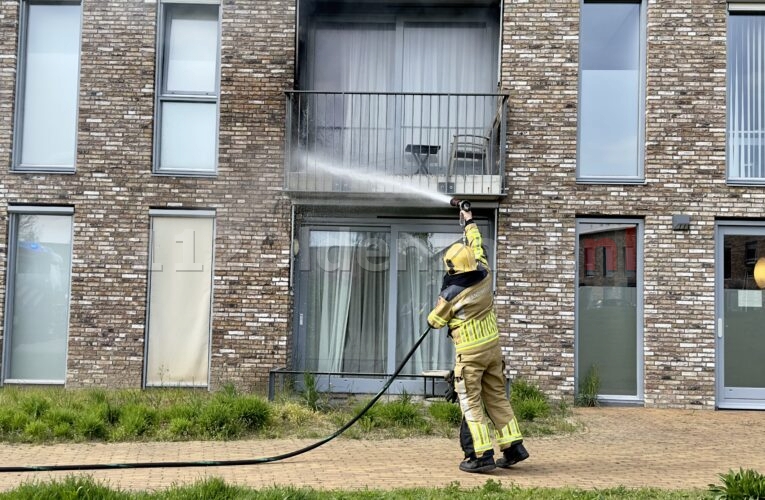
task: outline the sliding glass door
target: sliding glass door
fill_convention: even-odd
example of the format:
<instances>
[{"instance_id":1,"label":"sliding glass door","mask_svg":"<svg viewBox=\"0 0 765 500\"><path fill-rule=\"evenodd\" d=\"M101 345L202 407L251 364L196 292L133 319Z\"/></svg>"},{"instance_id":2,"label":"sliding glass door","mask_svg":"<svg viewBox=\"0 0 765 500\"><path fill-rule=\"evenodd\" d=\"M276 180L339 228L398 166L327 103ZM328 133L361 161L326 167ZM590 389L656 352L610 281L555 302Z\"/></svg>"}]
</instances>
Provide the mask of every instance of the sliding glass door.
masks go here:
<instances>
[{"instance_id":1,"label":"sliding glass door","mask_svg":"<svg viewBox=\"0 0 765 500\"><path fill-rule=\"evenodd\" d=\"M297 328L295 342L295 368L316 374L321 389L343 392L375 392L400 363L427 326L426 317L435 304L443 277L442 253L453 243L461 238L460 227L431 221L418 224L401 221L383 225L334 226L323 224L307 225L301 230L297 294ZM453 347L445 329L431 332L402 370L404 375L419 375L432 370L450 370L454 362ZM396 392L423 393L422 379L398 379L391 390ZM481 231L488 236L489 222L480 222Z\"/></svg>"}]
</instances>

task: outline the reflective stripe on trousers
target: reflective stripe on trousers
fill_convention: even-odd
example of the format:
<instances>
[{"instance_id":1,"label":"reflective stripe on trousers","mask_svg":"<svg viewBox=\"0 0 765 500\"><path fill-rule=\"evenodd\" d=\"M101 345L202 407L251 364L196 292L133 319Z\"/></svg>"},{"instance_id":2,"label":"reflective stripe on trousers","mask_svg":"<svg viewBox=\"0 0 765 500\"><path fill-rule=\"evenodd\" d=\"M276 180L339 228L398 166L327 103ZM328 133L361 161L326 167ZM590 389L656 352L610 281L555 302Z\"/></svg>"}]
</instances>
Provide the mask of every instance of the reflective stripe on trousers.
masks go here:
<instances>
[{"instance_id":1,"label":"reflective stripe on trousers","mask_svg":"<svg viewBox=\"0 0 765 500\"><path fill-rule=\"evenodd\" d=\"M472 439L472 448L462 443L463 449L468 456L472 450L478 455L493 448L492 436L502 450L523 439L512 409L505 392L505 380L501 352L498 344L478 353L461 353L457 355L457 363L455 367L455 387L466 424ZM461 441L466 441L464 436Z\"/></svg>"}]
</instances>

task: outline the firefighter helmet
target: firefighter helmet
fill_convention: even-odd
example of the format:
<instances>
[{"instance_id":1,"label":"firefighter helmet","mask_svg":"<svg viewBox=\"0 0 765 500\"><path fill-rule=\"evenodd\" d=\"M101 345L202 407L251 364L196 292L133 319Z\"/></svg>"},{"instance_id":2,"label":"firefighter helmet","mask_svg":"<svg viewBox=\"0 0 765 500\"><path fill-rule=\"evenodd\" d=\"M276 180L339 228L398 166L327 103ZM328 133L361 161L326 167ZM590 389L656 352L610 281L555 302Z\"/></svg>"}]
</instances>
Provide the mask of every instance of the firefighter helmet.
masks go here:
<instances>
[{"instance_id":1,"label":"firefighter helmet","mask_svg":"<svg viewBox=\"0 0 765 500\"><path fill-rule=\"evenodd\" d=\"M476 270L477 264L473 250L463 243L455 243L448 248L444 255L443 259L448 275L454 275Z\"/></svg>"}]
</instances>

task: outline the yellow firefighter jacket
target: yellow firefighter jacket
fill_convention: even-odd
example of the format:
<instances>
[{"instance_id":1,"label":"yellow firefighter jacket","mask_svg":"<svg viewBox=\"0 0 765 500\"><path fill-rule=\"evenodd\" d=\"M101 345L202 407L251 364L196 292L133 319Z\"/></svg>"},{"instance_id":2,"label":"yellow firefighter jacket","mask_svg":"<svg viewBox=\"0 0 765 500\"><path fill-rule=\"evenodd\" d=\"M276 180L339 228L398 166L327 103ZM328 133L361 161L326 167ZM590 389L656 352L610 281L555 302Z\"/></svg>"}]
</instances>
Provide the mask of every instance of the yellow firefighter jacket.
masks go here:
<instances>
[{"instance_id":1,"label":"yellow firefighter jacket","mask_svg":"<svg viewBox=\"0 0 765 500\"><path fill-rule=\"evenodd\" d=\"M481 351L498 342L498 329L493 306L493 296L492 281L487 258L482 245L482 237L476 224L470 223L464 228L467 244L473 251L478 265L478 269L483 275L483 279L469 286L450 284L441 291L436 305L427 318L428 324L436 330L448 325L457 353Z\"/></svg>"}]
</instances>

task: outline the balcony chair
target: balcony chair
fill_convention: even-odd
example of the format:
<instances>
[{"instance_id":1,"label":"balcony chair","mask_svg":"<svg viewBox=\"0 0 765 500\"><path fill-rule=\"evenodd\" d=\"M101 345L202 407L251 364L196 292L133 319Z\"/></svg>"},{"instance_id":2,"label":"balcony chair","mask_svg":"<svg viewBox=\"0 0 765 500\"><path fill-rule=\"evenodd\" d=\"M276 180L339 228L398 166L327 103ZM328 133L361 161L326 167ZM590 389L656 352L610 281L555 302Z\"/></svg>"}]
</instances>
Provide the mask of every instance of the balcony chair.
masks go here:
<instances>
[{"instance_id":1,"label":"balcony chair","mask_svg":"<svg viewBox=\"0 0 765 500\"><path fill-rule=\"evenodd\" d=\"M458 163L462 166L462 175L488 175L495 174L493 165L498 159L499 136L503 106L498 107L491 125L485 130L483 135L475 134L455 134L452 139L447 174L450 177L455 174Z\"/></svg>"}]
</instances>

